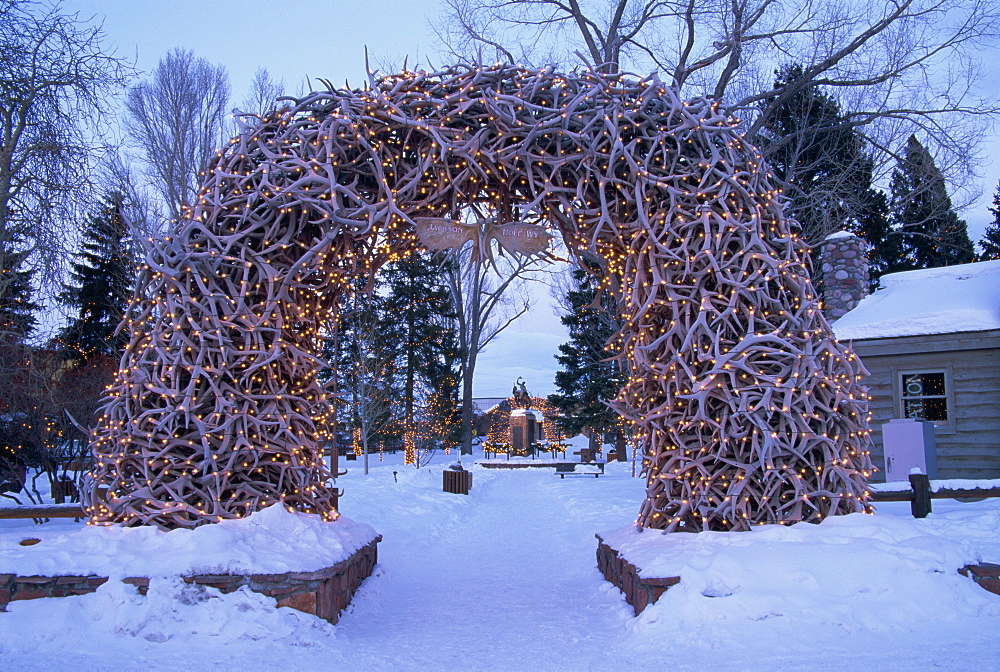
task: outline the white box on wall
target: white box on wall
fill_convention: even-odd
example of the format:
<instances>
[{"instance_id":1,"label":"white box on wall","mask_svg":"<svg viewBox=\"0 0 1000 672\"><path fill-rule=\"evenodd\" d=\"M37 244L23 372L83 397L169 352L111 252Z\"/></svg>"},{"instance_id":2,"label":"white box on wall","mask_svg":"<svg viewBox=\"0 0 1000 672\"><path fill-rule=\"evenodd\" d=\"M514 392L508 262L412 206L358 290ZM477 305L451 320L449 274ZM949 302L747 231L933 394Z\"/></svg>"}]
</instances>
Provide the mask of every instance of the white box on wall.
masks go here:
<instances>
[{"instance_id":1,"label":"white box on wall","mask_svg":"<svg viewBox=\"0 0 1000 672\"><path fill-rule=\"evenodd\" d=\"M934 431L934 423L909 418L905 419L893 419L882 425L882 431L885 462L886 482L906 481L912 470L917 469L932 479L937 478L936 441Z\"/></svg>"}]
</instances>

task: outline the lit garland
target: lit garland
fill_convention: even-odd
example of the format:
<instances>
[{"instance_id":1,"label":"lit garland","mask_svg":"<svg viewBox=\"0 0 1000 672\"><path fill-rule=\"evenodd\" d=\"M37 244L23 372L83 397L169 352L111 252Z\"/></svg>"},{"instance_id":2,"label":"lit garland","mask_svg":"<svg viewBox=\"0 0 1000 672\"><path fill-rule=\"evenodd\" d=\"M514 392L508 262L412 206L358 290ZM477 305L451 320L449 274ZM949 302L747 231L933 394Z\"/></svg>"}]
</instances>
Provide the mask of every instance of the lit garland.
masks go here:
<instances>
[{"instance_id":1,"label":"lit garland","mask_svg":"<svg viewBox=\"0 0 1000 672\"><path fill-rule=\"evenodd\" d=\"M413 430L407 430L404 434L404 465L416 464L415 433Z\"/></svg>"},{"instance_id":2,"label":"lit garland","mask_svg":"<svg viewBox=\"0 0 1000 672\"><path fill-rule=\"evenodd\" d=\"M521 403L511 396L488 413L486 419L488 423L487 437L483 444L484 452L495 454L509 454L512 449L512 442L510 420L511 410ZM546 443L539 446L540 450L548 452L565 452L565 437L557 420L560 413L558 409L542 397L530 397L529 407L539 411L543 417L542 428Z\"/></svg>"},{"instance_id":3,"label":"lit garland","mask_svg":"<svg viewBox=\"0 0 1000 672\"><path fill-rule=\"evenodd\" d=\"M589 72L576 76L498 66L401 73L373 82L369 90L315 92L244 128L209 170L195 207L167 238L151 246L126 323L132 337L91 442L97 464L88 498L92 522L186 527L247 515L274 502L330 518L336 515L321 448L329 439L330 404L316 375L320 325L356 276L370 281L379 267L417 249L413 217L459 218L469 203L487 203L500 222L541 221L559 230L570 252L594 251L607 266L599 289L624 292L625 322L612 347L630 362L631 377L614 405L635 426L649 484L637 524L669 530L746 529L750 524L822 519L826 515L867 510L868 432L861 366L856 357L833 339L805 270L806 250L784 219L778 192L761 159L714 102L681 100L660 82ZM412 463L413 436L407 438L407 461Z\"/></svg>"}]
</instances>

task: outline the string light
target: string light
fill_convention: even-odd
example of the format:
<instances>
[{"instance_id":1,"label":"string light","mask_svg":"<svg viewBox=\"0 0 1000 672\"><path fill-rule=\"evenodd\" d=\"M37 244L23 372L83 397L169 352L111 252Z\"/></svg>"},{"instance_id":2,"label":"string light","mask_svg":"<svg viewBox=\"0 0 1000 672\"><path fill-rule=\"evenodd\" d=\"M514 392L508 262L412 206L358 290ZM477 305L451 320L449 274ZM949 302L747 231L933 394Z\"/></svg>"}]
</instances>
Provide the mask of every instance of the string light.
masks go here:
<instances>
[{"instance_id":1,"label":"string light","mask_svg":"<svg viewBox=\"0 0 1000 672\"><path fill-rule=\"evenodd\" d=\"M806 245L788 229L781 196L759 155L712 101L683 101L655 80L634 82L621 75L587 72L571 77L507 66L404 73L383 78L370 91L316 91L241 131L207 172L193 209L147 255L126 323L131 339L94 435L95 483L108 491L90 504L91 522L187 527L245 515L273 503L333 519L335 494L322 450L332 439L333 408L316 376L321 324L356 278L370 280L382 265L405 258L419 247L412 229L413 216L451 217L473 204L489 205L506 222L528 210L560 232L572 255L593 251L606 267L598 290L622 293L625 323L612 348L629 366L629 379L613 405L635 429L648 485L638 524L666 530L745 529L760 523L788 523L869 509L864 483L871 470L862 364L830 334L808 279ZM404 436L407 462L415 461L418 437L409 429Z\"/></svg>"}]
</instances>

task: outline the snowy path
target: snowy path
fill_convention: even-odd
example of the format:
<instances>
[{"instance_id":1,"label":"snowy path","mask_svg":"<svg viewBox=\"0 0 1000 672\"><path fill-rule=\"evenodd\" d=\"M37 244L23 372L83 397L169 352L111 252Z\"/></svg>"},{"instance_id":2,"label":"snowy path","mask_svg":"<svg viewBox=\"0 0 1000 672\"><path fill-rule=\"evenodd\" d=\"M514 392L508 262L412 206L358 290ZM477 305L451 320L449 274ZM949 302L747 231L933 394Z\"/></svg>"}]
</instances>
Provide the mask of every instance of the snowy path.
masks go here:
<instances>
[{"instance_id":1,"label":"snowy path","mask_svg":"<svg viewBox=\"0 0 1000 672\"><path fill-rule=\"evenodd\" d=\"M912 520L905 502L879 506L879 516L846 516L817 527L774 528L737 536L720 533L644 538L665 545L648 561L685 578L639 618L595 568L596 534L625 527L632 521L642 499L643 479L629 478L629 464L611 464L602 478L558 479L551 470L493 471L476 468L471 496L442 493L441 474L445 459L420 470L401 466L401 456L389 456L366 477L356 463L341 481L343 513L351 519L373 525L383 536L376 573L363 584L336 627L294 610L275 608L273 599L242 591L227 595L187 589L180 581L162 583L145 598L121 583L110 582L90 596L16 602L0 618L0 671L107 670L166 672L197 670L503 671L558 672L569 671L770 672L774 670L843 671L1000 670L1000 600L956 573L968 562L1000 560L1000 499L969 504L940 499L928 519ZM66 520L35 527L30 521L0 521L0 557L28 534L51 539L80 526ZM290 527L284 534L301 542Z\"/></svg>"},{"instance_id":2,"label":"snowy path","mask_svg":"<svg viewBox=\"0 0 1000 672\"><path fill-rule=\"evenodd\" d=\"M359 592L352 612L342 618L338 629L348 641L345 655L368 663L381 657L404 669L611 669L619 658L614 652L628 612L618 593L607 588L594 564L595 529L620 526L636 508L633 496L622 502L622 489L640 494L635 480L619 477L556 479L549 470L511 473L478 472L471 497L454 496L455 514L445 526L433 528L415 549L412 535L394 534L389 530L402 522L395 512L370 510L371 522L386 535L379 549L382 574ZM607 509L593 511L593 489L607 490ZM423 524L419 503L414 503L409 524ZM492 644L502 637L505 641L493 657L488 654ZM441 476L436 471L412 476L418 481ZM517 479L517 498L510 497L511 479Z\"/></svg>"}]
</instances>

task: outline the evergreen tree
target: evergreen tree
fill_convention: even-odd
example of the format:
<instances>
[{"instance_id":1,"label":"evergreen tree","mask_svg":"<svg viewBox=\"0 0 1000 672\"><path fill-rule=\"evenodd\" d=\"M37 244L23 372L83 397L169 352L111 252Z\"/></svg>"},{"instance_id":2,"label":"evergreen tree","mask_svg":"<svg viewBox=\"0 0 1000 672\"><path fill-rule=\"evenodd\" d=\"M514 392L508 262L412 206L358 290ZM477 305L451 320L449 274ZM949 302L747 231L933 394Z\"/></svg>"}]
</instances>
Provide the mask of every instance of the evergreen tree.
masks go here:
<instances>
[{"instance_id":1,"label":"evergreen tree","mask_svg":"<svg viewBox=\"0 0 1000 672\"><path fill-rule=\"evenodd\" d=\"M90 218L83 232L84 241L70 272L71 283L65 285L60 297L61 302L76 309L77 314L59 336L68 358L77 361L86 361L97 355L113 356L124 347L127 334L115 332L126 311L135 277L135 258L123 212L123 195L114 191L105 197L100 213Z\"/></svg>"},{"instance_id":2,"label":"evergreen tree","mask_svg":"<svg viewBox=\"0 0 1000 672\"><path fill-rule=\"evenodd\" d=\"M987 209L994 215L994 220L987 227L984 236L978 243L982 251L978 258L981 261L1000 259L1000 185L999 183L994 198L993 203L993 207Z\"/></svg>"},{"instance_id":3,"label":"evergreen tree","mask_svg":"<svg viewBox=\"0 0 1000 672\"><path fill-rule=\"evenodd\" d=\"M32 301L33 290L31 283L33 271L22 269L27 255L19 252L6 253L0 252L0 334L6 342L21 342L29 336L36 326L35 313L40 307Z\"/></svg>"},{"instance_id":4,"label":"evergreen tree","mask_svg":"<svg viewBox=\"0 0 1000 672\"><path fill-rule=\"evenodd\" d=\"M915 136L910 135L903 155L892 175L890 212L893 229L902 236L896 270L903 270L938 267L971 262L975 259L974 249L968 234L966 222L958 218L946 189L945 182L931 155Z\"/></svg>"},{"instance_id":5,"label":"evergreen tree","mask_svg":"<svg viewBox=\"0 0 1000 672\"><path fill-rule=\"evenodd\" d=\"M324 343L323 357L329 366L319 372L319 376L326 384L336 405L336 442L338 449L353 447L356 438L367 444L378 441L391 441L401 436L392 413L400 394L396 386L394 344L385 332L384 307L385 302L380 281L369 292L365 292L361 279L355 279L352 289L341 296L335 320L334 331Z\"/></svg>"},{"instance_id":6,"label":"evergreen tree","mask_svg":"<svg viewBox=\"0 0 1000 672\"><path fill-rule=\"evenodd\" d=\"M789 211L802 227L803 236L812 244L838 229L855 233L867 242L872 290L876 289L883 274L921 267L914 259L912 244L915 236L891 216L892 207L886 194L873 186L874 162L864 139L851 123L850 116L842 110L837 100L818 86L813 85L800 90L776 107L754 141L767 154L770 165L782 182L785 195L790 200ZM759 103L763 107L769 107L783 95L783 88L802 74L802 66L792 65L776 72L775 94ZM968 250L960 235L964 225L953 214L941 228L958 248ZM943 180L935 167L928 175L937 175L943 195ZM929 155L918 160L923 165L930 161ZM913 189L922 189L918 178ZM955 257L968 261L967 254ZM922 169L913 174L925 175Z\"/></svg>"},{"instance_id":7,"label":"evergreen tree","mask_svg":"<svg viewBox=\"0 0 1000 672\"><path fill-rule=\"evenodd\" d=\"M878 236L871 208L877 206L877 191L872 189L873 160L866 150L865 141L842 111L839 102L819 86L811 85L790 95L783 92L786 86L802 76L802 66L793 64L775 72L774 94L761 101L758 107L771 110L760 132L752 140L766 155L769 165L782 183L784 195L789 199L788 211L801 225L803 238L814 244L837 230L857 230L860 220L867 217L869 233ZM882 241L866 238L870 245L875 247Z\"/></svg>"},{"instance_id":8,"label":"evergreen tree","mask_svg":"<svg viewBox=\"0 0 1000 672\"><path fill-rule=\"evenodd\" d=\"M606 404L617 395L624 384L625 376L618 362L608 360L610 353L604 347L621 326L618 314L607 295L603 295L600 303L595 306L597 278L591 273L579 268L572 273L576 288L566 294L573 311L562 317L562 321L570 330L570 341L559 346L560 354L555 357L563 368L555 373L555 383L560 392L548 396L548 401L561 412L560 424L567 435L573 436L586 429L592 430L592 439L603 433L617 434L619 415Z\"/></svg>"},{"instance_id":9,"label":"evergreen tree","mask_svg":"<svg viewBox=\"0 0 1000 672\"><path fill-rule=\"evenodd\" d=\"M855 226L847 228L869 244L868 253L871 292L879 287L879 278L883 275L904 269L899 266L902 238L891 229L888 198L884 191L870 188L860 201Z\"/></svg>"},{"instance_id":10,"label":"evergreen tree","mask_svg":"<svg viewBox=\"0 0 1000 672\"><path fill-rule=\"evenodd\" d=\"M397 354L395 371L401 392L402 422L405 427L412 427L417 406L432 398L437 419L451 418L457 405L457 381L458 345L453 321L455 316L445 275L447 270L436 255L415 254L385 268L382 274L386 296L383 308L382 335L395 343L394 350Z\"/></svg>"}]
</instances>

